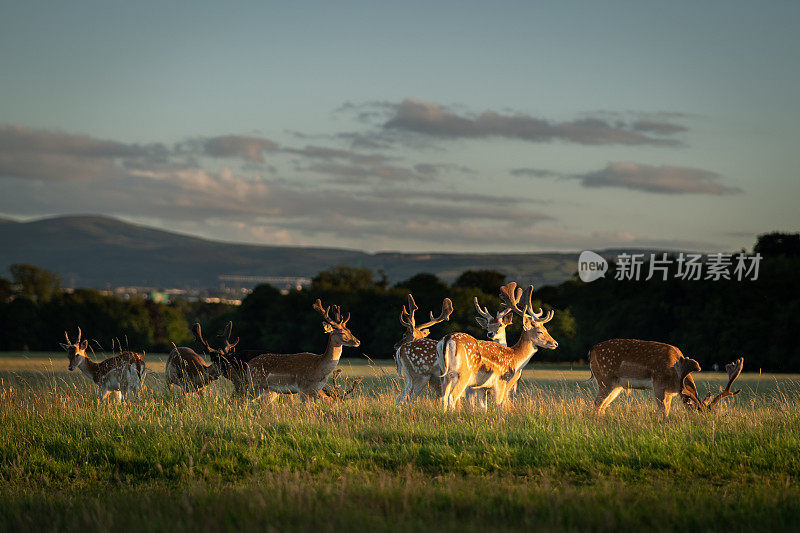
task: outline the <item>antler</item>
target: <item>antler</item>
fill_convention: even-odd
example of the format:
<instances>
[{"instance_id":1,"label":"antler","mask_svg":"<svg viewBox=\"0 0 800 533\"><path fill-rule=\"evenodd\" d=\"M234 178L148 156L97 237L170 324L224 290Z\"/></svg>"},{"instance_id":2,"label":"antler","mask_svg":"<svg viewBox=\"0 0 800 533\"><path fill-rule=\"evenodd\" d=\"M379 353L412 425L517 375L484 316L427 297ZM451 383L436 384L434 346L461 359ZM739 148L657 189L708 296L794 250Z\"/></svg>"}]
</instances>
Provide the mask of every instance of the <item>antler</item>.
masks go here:
<instances>
[{"instance_id":1,"label":"antler","mask_svg":"<svg viewBox=\"0 0 800 533\"><path fill-rule=\"evenodd\" d=\"M738 378L742 371L744 359L740 358L735 361L726 365L726 370L729 376L729 380L724 390L712 399L706 404L708 408L712 408L720 401L728 397L734 396L741 393L741 389L731 392L730 389L734 381Z\"/></svg>"},{"instance_id":2,"label":"antler","mask_svg":"<svg viewBox=\"0 0 800 533\"><path fill-rule=\"evenodd\" d=\"M80 327L78 325L77 332L77 338L74 344L78 345L81 341L82 332ZM71 345L73 344L70 340L67 332L65 329L65 336L67 343Z\"/></svg>"},{"instance_id":3,"label":"antler","mask_svg":"<svg viewBox=\"0 0 800 533\"><path fill-rule=\"evenodd\" d=\"M474 303L477 311L481 316L481 317L487 321L491 320L494 318L488 310L488 308L481 308L477 297L474 297ZM510 312L510 308L505 310Z\"/></svg>"},{"instance_id":4,"label":"antler","mask_svg":"<svg viewBox=\"0 0 800 533\"><path fill-rule=\"evenodd\" d=\"M238 336L234 343L230 343L230 336L232 332L233 323L230 320L223 333L220 337L225 339L226 348L233 348L239 343L240 339Z\"/></svg>"},{"instance_id":5,"label":"antler","mask_svg":"<svg viewBox=\"0 0 800 533\"><path fill-rule=\"evenodd\" d=\"M430 319L428 322L416 326L416 329L426 329L438 323L445 321L449 321L450 316L453 312L453 306L452 301L448 298L444 298L442 305L442 309L439 317L435 317L431 311L430 314Z\"/></svg>"},{"instance_id":6,"label":"antler","mask_svg":"<svg viewBox=\"0 0 800 533\"><path fill-rule=\"evenodd\" d=\"M214 351L203 337L201 327L199 323L194 323L191 328L191 330L195 337L198 342L205 347L205 348L210 354Z\"/></svg>"},{"instance_id":7,"label":"antler","mask_svg":"<svg viewBox=\"0 0 800 533\"><path fill-rule=\"evenodd\" d=\"M414 317L415 311L419 309L414 300L412 295L410 293L408 296L408 308L404 306L400 316L400 322L405 326L410 329L415 329L415 321Z\"/></svg>"},{"instance_id":8,"label":"antler","mask_svg":"<svg viewBox=\"0 0 800 533\"><path fill-rule=\"evenodd\" d=\"M531 284L523 293L522 289L516 287L516 282L511 282L500 289L501 292L500 297L503 305L521 316L526 315L536 323L543 324L552 320L554 314L554 310L549 310L546 315L540 307L538 312L533 310L532 297L534 288ZM524 303L524 308L520 309L519 304Z\"/></svg>"},{"instance_id":9,"label":"antler","mask_svg":"<svg viewBox=\"0 0 800 533\"><path fill-rule=\"evenodd\" d=\"M330 318L330 311L331 307L323 308L321 300L317 299L312 307L320 313L325 321L330 325L337 328L345 328L347 323L350 319L350 315L349 312L347 316L343 321L341 314L340 307L337 305L333 305L334 314L334 318Z\"/></svg>"},{"instance_id":10,"label":"antler","mask_svg":"<svg viewBox=\"0 0 800 533\"><path fill-rule=\"evenodd\" d=\"M684 356L681 356L678 361L674 364L674 368L677 372L681 390L681 394L688 397L694 402L698 409L700 409L706 404L701 401L697 395L696 388L692 386L686 381L692 372L701 370L699 363L695 360Z\"/></svg>"}]
</instances>

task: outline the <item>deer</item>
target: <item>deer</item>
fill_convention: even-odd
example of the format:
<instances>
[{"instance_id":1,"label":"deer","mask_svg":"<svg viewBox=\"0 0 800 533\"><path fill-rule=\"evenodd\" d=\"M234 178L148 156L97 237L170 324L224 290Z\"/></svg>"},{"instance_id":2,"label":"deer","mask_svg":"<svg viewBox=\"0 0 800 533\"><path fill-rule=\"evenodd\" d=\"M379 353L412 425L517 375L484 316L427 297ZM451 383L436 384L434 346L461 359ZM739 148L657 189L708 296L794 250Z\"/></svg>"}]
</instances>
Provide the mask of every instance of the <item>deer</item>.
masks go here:
<instances>
[{"instance_id":1,"label":"deer","mask_svg":"<svg viewBox=\"0 0 800 533\"><path fill-rule=\"evenodd\" d=\"M350 315L343 319L339 306L333 305L333 316L331 316L331 307L323 308L321 300L317 299L312 307L323 317L323 329L329 336L328 346L323 354L306 353L284 354L265 353L254 358L245 363L248 371L249 391L255 394L266 392L271 402L280 394L292 394L299 393L304 402L319 398L328 378L337 366L344 347L358 347L360 342L347 327Z\"/></svg>"},{"instance_id":2,"label":"deer","mask_svg":"<svg viewBox=\"0 0 800 533\"><path fill-rule=\"evenodd\" d=\"M501 345L495 342L479 340L465 333L457 333L446 335L437 346L440 365L444 366L443 381L443 410L455 409L456 403L468 387L493 389L496 408L501 413L509 385L518 373L527 363L539 347L550 349L556 349L558 344L548 332L545 326L554 316L553 309L546 313L541 309L535 312L531 301L533 290L532 284L524 292L516 287L516 283L512 282L501 288L501 299L506 307L523 318L523 331L517 343L511 347ZM524 307L518 307L521 300Z\"/></svg>"},{"instance_id":3,"label":"deer","mask_svg":"<svg viewBox=\"0 0 800 533\"><path fill-rule=\"evenodd\" d=\"M665 417L669 416L672 399L679 394L688 407L693 403L697 409L705 409L705 404L698 399L697 387L690 373L701 369L695 360L685 357L677 347L659 342L634 339L611 339L593 346L589 352L591 377L597 380L598 392L594 402L594 409L598 416L603 416L607 407L623 390L642 389L652 389L658 408ZM743 359L737 362L743 363Z\"/></svg>"},{"instance_id":4,"label":"deer","mask_svg":"<svg viewBox=\"0 0 800 533\"><path fill-rule=\"evenodd\" d=\"M130 351L125 351L99 362L92 361L87 355L88 339L81 340L82 334L81 328L78 327L76 342L70 341L68 333L65 331L66 344L59 343L66 350L69 361L68 370L72 371L78 369L99 387L102 401L112 398L118 402L122 401L124 395L126 399L129 394L138 395L144 386L144 381L146 374L146 367L145 362L141 354Z\"/></svg>"},{"instance_id":5,"label":"deer","mask_svg":"<svg viewBox=\"0 0 800 533\"><path fill-rule=\"evenodd\" d=\"M341 402L352 396L359 387L364 378L362 377L358 377L353 380L349 389L346 389L338 384L338 379L343 371L339 367L333 371L331 378L332 380L332 387L325 385L319 394L326 400L334 402Z\"/></svg>"},{"instance_id":6,"label":"deer","mask_svg":"<svg viewBox=\"0 0 800 533\"><path fill-rule=\"evenodd\" d=\"M726 371L728 375L728 382L724 388L716 395L710 391L702 401L698 397L696 388L693 381L689 385L690 373L696 371L700 371L700 366L695 360L684 357L676 362L675 369L682 388L681 393L689 398L698 411L715 411L716 405L726 398L735 396L742 392L740 388L732 393L731 387L743 370L744 358L742 357L726 365Z\"/></svg>"},{"instance_id":7,"label":"deer","mask_svg":"<svg viewBox=\"0 0 800 533\"><path fill-rule=\"evenodd\" d=\"M214 350L203 337L201 327L199 323L192 324L191 330L197 342L204 347L209 354L214 354L211 364L206 363L202 356L196 353L192 348L175 346L169 355L166 363L165 374L167 385L171 391L176 384L186 393L192 392L197 393L202 399L206 387L218 379L222 373L219 361L222 357L227 357L233 352L238 341L230 344L229 337L233 322L229 322L226 330L227 334L225 345L221 350ZM215 356L218 362L212 361Z\"/></svg>"},{"instance_id":8,"label":"deer","mask_svg":"<svg viewBox=\"0 0 800 533\"><path fill-rule=\"evenodd\" d=\"M480 316L476 317L476 321L482 328L486 330L486 334L489 339L503 346L507 346L506 329L513 321L513 316L511 308L505 308L498 310L495 317L490 313L486 307L481 308L478 298L474 297L474 303L477 311ZM488 389L477 389L476 394L479 404L482 408L486 409ZM509 384L508 394L516 393L517 383L518 378Z\"/></svg>"},{"instance_id":9,"label":"deer","mask_svg":"<svg viewBox=\"0 0 800 533\"><path fill-rule=\"evenodd\" d=\"M412 294L408 294L408 305L403 307L400 316L400 321L406 328L406 332L399 342L394 345L398 375L404 378L404 390L395 398L398 406L413 401L429 383L436 391L438 397L441 393L440 378L443 369L438 365L436 347L438 341L428 338L430 332L429 328L444 321L448 321L453 311L452 301L448 298L443 299L441 314L437 318L430 311L430 320L422 324L416 324L414 315L418 308Z\"/></svg>"}]
</instances>

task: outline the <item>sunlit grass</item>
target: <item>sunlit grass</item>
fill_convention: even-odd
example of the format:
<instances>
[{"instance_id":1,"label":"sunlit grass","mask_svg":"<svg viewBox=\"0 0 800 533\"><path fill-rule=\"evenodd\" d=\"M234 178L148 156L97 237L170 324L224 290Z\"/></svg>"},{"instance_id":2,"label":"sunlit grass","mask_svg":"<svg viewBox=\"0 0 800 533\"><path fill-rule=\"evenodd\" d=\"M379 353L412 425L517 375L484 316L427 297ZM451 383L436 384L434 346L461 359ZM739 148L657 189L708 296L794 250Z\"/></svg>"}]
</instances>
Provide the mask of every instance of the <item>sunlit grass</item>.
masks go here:
<instances>
[{"instance_id":1,"label":"sunlit grass","mask_svg":"<svg viewBox=\"0 0 800 533\"><path fill-rule=\"evenodd\" d=\"M715 415L697 415L676 404L667 422L657 414L651 393L636 391L615 401L602 421L589 409L595 390L585 370L571 371L566 367L534 367L503 414L466 408L456 413L442 413L438 402L426 395L410 407L398 409L394 401L399 388L393 365L343 361L346 376L366 375L360 394L347 402L306 404L286 398L274 402L230 399L230 384L220 379L204 400L166 391L158 362L149 363L148 388L138 401L116 406L100 403L96 389L80 374L66 372L65 356L0 357L0 529L113 529L139 523L142 529L278 528L356 527L426 529L441 523L445 529L513 528L518 529L593 529L698 527L703 530L747 527L789 529L800 527L800 492L795 485L800 475L800 382L797 376L743 375L737 383L744 391ZM701 390L724 383L721 374L707 375L697 383Z\"/></svg>"}]
</instances>

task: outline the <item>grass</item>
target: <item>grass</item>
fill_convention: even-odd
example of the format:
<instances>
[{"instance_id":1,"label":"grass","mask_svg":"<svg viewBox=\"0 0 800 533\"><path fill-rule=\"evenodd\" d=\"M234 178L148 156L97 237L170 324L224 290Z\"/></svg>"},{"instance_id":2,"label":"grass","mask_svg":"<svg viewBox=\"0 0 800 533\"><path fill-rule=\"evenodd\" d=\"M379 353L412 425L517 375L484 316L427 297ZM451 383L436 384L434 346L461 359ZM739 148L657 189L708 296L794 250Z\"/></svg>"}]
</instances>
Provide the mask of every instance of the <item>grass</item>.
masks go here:
<instances>
[{"instance_id":1,"label":"grass","mask_svg":"<svg viewBox=\"0 0 800 533\"><path fill-rule=\"evenodd\" d=\"M616 530L623 528L722 530L764 529L797 530L800 525L800 375L743 375L737 383L745 391L715 415L697 415L677 406L668 422L658 416L650 393L636 391L613 402L605 419L597 420L588 407L595 391L586 371L536 365L502 416L468 409L446 415L429 396L402 410L393 405L399 389L393 365L342 361L346 376L366 375L362 394L342 404L230 400L230 385L219 381L205 400L166 393L161 378L163 356L149 356L148 390L139 401L115 407L98 403L97 393L83 376L65 372L66 358L60 355L51 362L44 354L10 354L0 361L0 530L108 531L114 529L189 531L228 529L325 530L345 529L454 530ZM707 373L698 383L701 391L724 382L722 374Z\"/></svg>"}]
</instances>

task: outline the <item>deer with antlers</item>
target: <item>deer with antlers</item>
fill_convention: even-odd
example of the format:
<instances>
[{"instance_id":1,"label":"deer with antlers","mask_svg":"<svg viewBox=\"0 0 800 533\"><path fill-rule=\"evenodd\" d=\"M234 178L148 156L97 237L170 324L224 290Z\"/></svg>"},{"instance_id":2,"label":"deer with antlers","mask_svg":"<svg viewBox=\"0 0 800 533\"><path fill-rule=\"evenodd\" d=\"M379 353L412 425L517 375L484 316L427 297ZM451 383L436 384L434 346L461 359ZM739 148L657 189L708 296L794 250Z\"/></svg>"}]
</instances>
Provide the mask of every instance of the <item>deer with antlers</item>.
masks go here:
<instances>
[{"instance_id":1,"label":"deer with antlers","mask_svg":"<svg viewBox=\"0 0 800 533\"><path fill-rule=\"evenodd\" d=\"M302 400L318 398L327 380L338 364L344 346L358 347L361 343L350 331L346 325L350 318L349 314L343 319L339 306L333 306L333 317L330 312L331 308L324 308L318 298L312 307L323 317L323 329L329 336L328 346L323 354L304 353L288 354L276 354L268 353L257 356L246 363L249 373L248 377L250 390L254 393L266 392L271 400L281 393L286 394L300 393Z\"/></svg>"},{"instance_id":2,"label":"deer with antlers","mask_svg":"<svg viewBox=\"0 0 800 533\"><path fill-rule=\"evenodd\" d=\"M511 309L523 318L523 331L517 343L511 347L503 346L495 342L479 340L465 333L456 333L445 336L437 346L440 364L444 367L443 382L444 387L443 402L443 410L454 409L457 401L464 393L467 387L493 389L497 409L501 411L508 387L517 374L527 363L535 352L537 346L553 350L559 345L549 334L544 324L552 320L554 312L534 311L531 300L534 286L529 287L524 293L512 282L501 288L501 299L506 307ZM523 301L523 308L518 306Z\"/></svg>"},{"instance_id":3,"label":"deer with antlers","mask_svg":"<svg viewBox=\"0 0 800 533\"><path fill-rule=\"evenodd\" d=\"M474 302L477 311L480 316L476 317L476 321L482 328L486 330L486 334L489 339L503 346L507 346L506 328L513 323L513 314L511 308L501 308L494 317L489 311L487 307L481 307L476 296ZM479 406L486 410L487 402L488 389L472 389L476 391L476 395ZM519 375L509 385L507 394L516 393L517 383ZM517 374L521 375L521 371Z\"/></svg>"},{"instance_id":4,"label":"deer with antlers","mask_svg":"<svg viewBox=\"0 0 800 533\"><path fill-rule=\"evenodd\" d=\"M403 377L405 383L403 391L398 395L396 401L397 405L411 402L430 383L437 392L437 396L441 394L440 377L443 369L439 366L436 349L437 341L427 338L430 333L429 328L444 321L448 321L453 311L452 301L448 298L444 299L439 317L435 317L431 311L429 321L421 324L416 324L414 314L418 308L411 294L408 294L408 307L404 306L400 316L400 321L406 328L406 332L399 342L394 346L396 350L396 362L398 374Z\"/></svg>"},{"instance_id":5,"label":"deer with antlers","mask_svg":"<svg viewBox=\"0 0 800 533\"><path fill-rule=\"evenodd\" d=\"M212 358L212 363L208 364L204 359L191 348L185 347L175 347L170 353L166 362L165 375L168 386L171 391L177 384L185 393L194 392L203 398L205 388L219 378L222 372L219 362L221 358L228 358L233 352L238 341L230 344L229 337L232 324L230 321L226 329L225 346L220 349L213 349L203 337L200 323L193 324L191 330L197 342L205 348Z\"/></svg>"},{"instance_id":6,"label":"deer with antlers","mask_svg":"<svg viewBox=\"0 0 800 533\"><path fill-rule=\"evenodd\" d=\"M130 351L125 351L99 362L92 361L87 354L88 340L81 340L82 332L79 326L75 343L70 341L68 334L65 330L66 344L60 344L66 350L69 360L69 372L78 369L99 387L102 399L114 398L118 402L122 401L123 395L127 398L129 394L137 395L143 389L146 372L146 367L143 357L138 353Z\"/></svg>"},{"instance_id":7,"label":"deer with antlers","mask_svg":"<svg viewBox=\"0 0 800 533\"><path fill-rule=\"evenodd\" d=\"M594 404L595 410L599 416L604 415L606 408L623 390L640 389L652 389L658 406L664 416L669 416L672 399L679 394L686 405L693 404L699 410L710 408L708 403L699 401L696 385L690 373L701 369L695 360L685 357L677 347L660 342L631 339L612 339L595 345L589 352L590 370L598 385L598 391ZM722 399L736 393L729 393L729 388L740 372L743 364L743 358L727 367L739 370L733 375L728 369L731 377L726 391L713 400L713 406Z\"/></svg>"}]
</instances>

